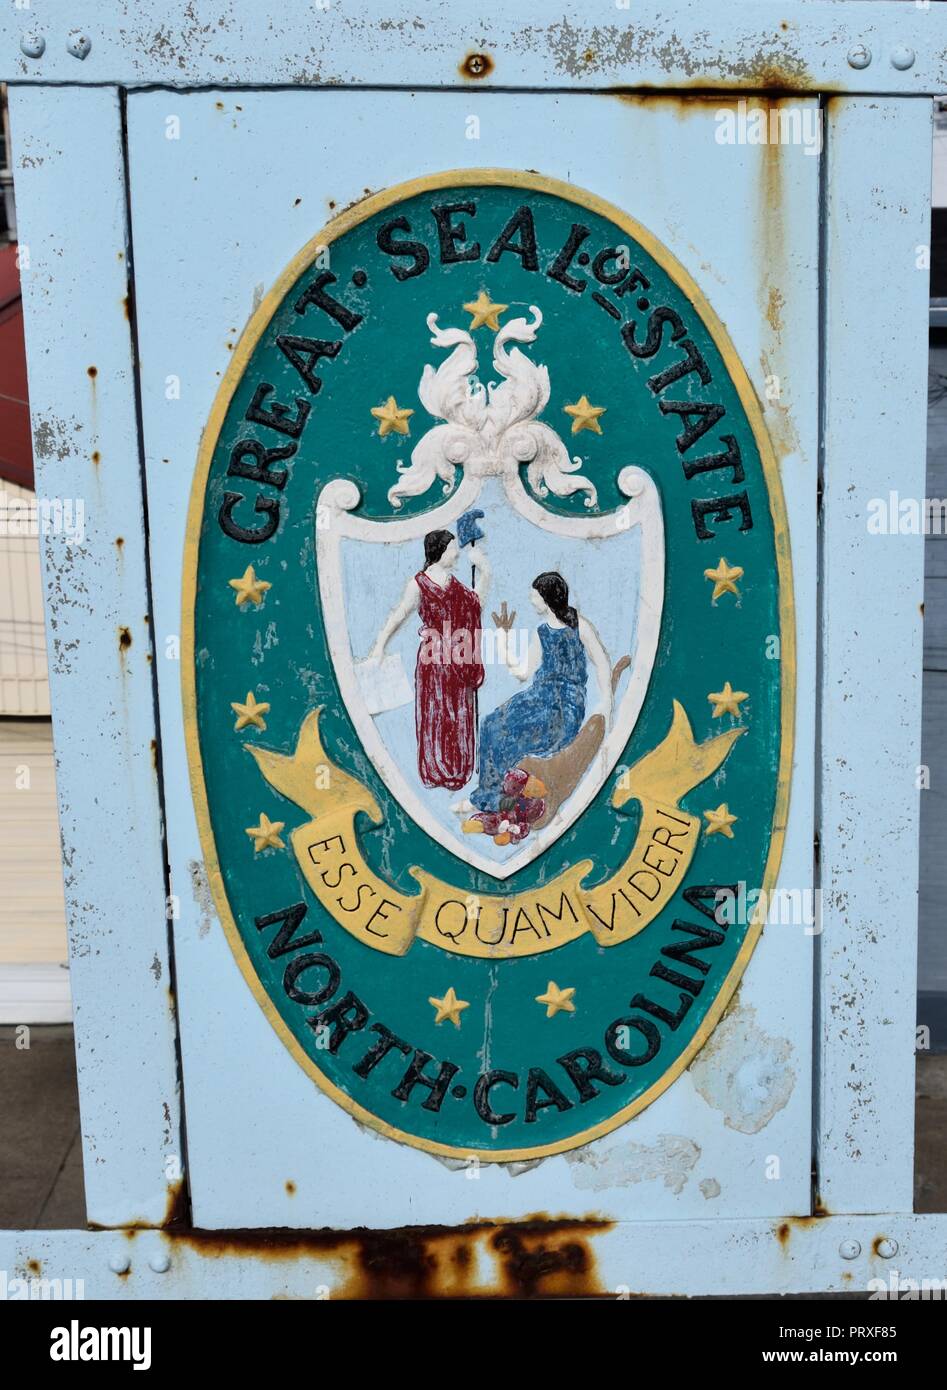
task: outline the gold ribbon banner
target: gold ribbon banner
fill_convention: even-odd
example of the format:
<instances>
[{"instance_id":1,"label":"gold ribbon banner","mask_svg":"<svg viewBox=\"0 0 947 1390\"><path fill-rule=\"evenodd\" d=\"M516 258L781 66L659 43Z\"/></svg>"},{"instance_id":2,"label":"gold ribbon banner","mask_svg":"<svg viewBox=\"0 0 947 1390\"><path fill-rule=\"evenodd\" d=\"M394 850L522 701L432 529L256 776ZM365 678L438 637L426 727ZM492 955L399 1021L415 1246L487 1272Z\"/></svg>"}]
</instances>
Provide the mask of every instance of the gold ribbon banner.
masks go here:
<instances>
[{"instance_id":1,"label":"gold ribbon banner","mask_svg":"<svg viewBox=\"0 0 947 1390\"><path fill-rule=\"evenodd\" d=\"M640 932L663 910L685 875L700 836L700 819L680 809L678 800L719 768L744 728L736 728L697 745L683 707L675 700L671 728L661 743L618 778L611 804L618 809L633 798L641 804L641 819L634 845L621 867L604 882L586 889L582 883L596 867L592 859L583 859L544 885L507 895L470 895L414 866L411 870L420 890L404 894L374 872L361 853L354 820L360 810L377 825L384 819L368 786L327 759L321 740L318 708L306 717L291 757L246 744L270 785L315 817L292 833L291 843L307 882L326 911L357 939L386 954L402 956L417 937L462 955L491 958L529 955L556 948L590 931L600 946L618 945Z\"/></svg>"}]
</instances>

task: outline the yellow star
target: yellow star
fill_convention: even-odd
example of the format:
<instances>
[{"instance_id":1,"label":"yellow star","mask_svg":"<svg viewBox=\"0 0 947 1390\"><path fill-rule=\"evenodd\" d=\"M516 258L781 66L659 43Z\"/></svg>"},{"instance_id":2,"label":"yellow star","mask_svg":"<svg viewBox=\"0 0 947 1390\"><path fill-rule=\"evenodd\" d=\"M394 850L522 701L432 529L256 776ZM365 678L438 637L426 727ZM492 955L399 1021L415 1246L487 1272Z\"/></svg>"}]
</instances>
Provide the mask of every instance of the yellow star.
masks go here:
<instances>
[{"instance_id":1,"label":"yellow star","mask_svg":"<svg viewBox=\"0 0 947 1390\"><path fill-rule=\"evenodd\" d=\"M729 813L726 803L721 803L716 810L708 810L703 813L708 822L705 831L708 837L716 833L722 833L728 838L734 838L731 826L738 818Z\"/></svg>"},{"instance_id":2,"label":"yellow star","mask_svg":"<svg viewBox=\"0 0 947 1390\"><path fill-rule=\"evenodd\" d=\"M398 407L395 397L390 395L383 406L372 407L370 412L379 422L379 436L384 437L393 431L402 435L409 435L408 419L415 412L411 409Z\"/></svg>"},{"instance_id":3,"label":"yellow star","mask_svg":"<svg viewBox=\"0 0 947 1390\"><path fill-rule=\"evenodd\" d=\"M462 308L473 316L469 331L472 331L484 325L496 332L500 329L499 316L508 309L509 305L492 302L488 294L481 289L476 300L464 304Z\"/></svg>"},{"instance_id":4,"label":"yellow star","mask_svg":"<svg viewBox=\"0 0 947 1390\"><path fill-rule=\"evenodd\" d=\"M252 726L264 731L267 727L262 717L264 714L268 713L271 707L269 703L257 701L252 691L246 695L246 703L231 702L231 707L238 717L234 727L235 731L239 731L248 726Z\"/></svg>"},{"instance_id":5,"label":"yellow star","mask_svg":"<svg viewBox=\"0 0 947 1390\"><path fill-rule=\"evenodd\" d=\"M469 1006L469 1003L458 998L453 987L449 987L443 998L429 997L429 1003L436 1009L435 1024L439 1024L448 1018L458 1029L461 1025L460 1013Z\"/></svg>"},{"instance_id":6,"label":"yellow star","mask_svg":"<svg viewBox=\"0 0 947 1390\"><path fill-rule=\"evenodd\" d=\"M575 987L569 987L561 990L554 981L549 980L546 993L535 997L536 1001L547 1006L546 1018L552 1018L559 1011L575 1012L575 1006L572 1000L575 993Z\"/></svg>"},{"instance_id":7,"label":"yellow star","mask_svg":"<svg viewBox=\"0 0 947 1390\"><path fill-rule=\"evenodd\" d=\"M727 713L739 718L740 716L739 704L748 697L747 692L734 691L727 680L722 691L708 694L707 698L714 706L712 717L718 718Z\"/></svg>"},{"instance_id":8,"label":"yellow star","mask_svg":"<svg viewBox=\"0 0 947 1390\"><path fill-rule=\"evenodd\" d=\"M722 595L729 592L740 597L735 581L743 577L744 571L741 567L729 567L725 558L721 557L716 569L705 569L704 574L705 579L715 581L712 596L713 603Z\"/></svg>"},{"instance_id":9,"label":"yellow star","mask_svg":"<svg viewBox=\"0 0 947 1390\"><path fill-rule=\"evenodd\" d=\"M586 429L601 435L603 431L598 418L606 411L604 407L592 406L584 393L576 404L564 406L564 410L573 420L571 433L574 435Z\"/></svg>"},{"instance_id":10,"label":"yellow star","mask_svg":"<svg viewBox=\"0 0 947 1390\"><path fill-rule=\"evenodd\" d=\"M254 827L247 828L245 833L254 839L254 852L258 853L265 848L284 848L284 842L280 837L279 833L284 827L285 822L271 822L265 813L260 813L259 824Z\"/></svg>"},{"instance_id":11,"label":"yellow star","mask_svg":"<svg viewBox=\"0 0 947 1390\"><path fill-rule=\"evenodd\" d=\"M228 585L236 591L236 605L241 606L249 601L258 606L262 603L264 593L272 587L270 582L257 579L252 565L250 565L241 577L228 580Z\"/></svg>"}]
</instances>

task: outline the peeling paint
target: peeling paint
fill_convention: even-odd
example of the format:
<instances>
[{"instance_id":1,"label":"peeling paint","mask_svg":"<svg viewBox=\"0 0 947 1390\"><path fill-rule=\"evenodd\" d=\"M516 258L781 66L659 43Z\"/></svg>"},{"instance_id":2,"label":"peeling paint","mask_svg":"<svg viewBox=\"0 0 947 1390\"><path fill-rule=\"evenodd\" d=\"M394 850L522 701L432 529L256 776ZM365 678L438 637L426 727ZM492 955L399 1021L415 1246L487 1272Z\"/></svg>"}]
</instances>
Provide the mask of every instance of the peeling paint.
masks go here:
<instances>
[{"instance_id":1,"label":"peeling paint","mask_svg":"<svg viewBox=\"0 0 947 1390\"><path fill-rule=\"evenodd\" d=\"M690 1068L690 1074L695 1088L708 1105L722 1113L726 1126L745 1134L757 1134L790 1099L797 1076L789 1063L793 1048L787 1039L770 1037L757 1025L755 1008L741 1005L724 1019Z\"/></svg>"},{"instance_id":2,"label":"peeling paint","mask_svg":"<svg viewBox=\"0 0 947 1390\"><path fill-rule=\"evenodd\" d=\"M193 895L200 914L200 921L198 932L200 938L205 937L210 930L212 924L216 919L216 914L209 885L203 864L196 860L191 860L188 865Z\"/></svg>"},{"instance_id":3,"label":"peeling paint","mask_svg":"<svg viewBox=\"0 0 947 1390\"><path fill-rule=\"evenodd\" d=\"M633 1185L642 1182L660 1180L677 1195L683 1190L700 1156L700 1148L692 1139L678 1135L660 1135L656 1144L651 1146L628 1142L612 1145L606 1152L593 1147L566 1154L575 1186L581 1190L602 1191L609 1188Z\"/></svg>"}]
</instances>

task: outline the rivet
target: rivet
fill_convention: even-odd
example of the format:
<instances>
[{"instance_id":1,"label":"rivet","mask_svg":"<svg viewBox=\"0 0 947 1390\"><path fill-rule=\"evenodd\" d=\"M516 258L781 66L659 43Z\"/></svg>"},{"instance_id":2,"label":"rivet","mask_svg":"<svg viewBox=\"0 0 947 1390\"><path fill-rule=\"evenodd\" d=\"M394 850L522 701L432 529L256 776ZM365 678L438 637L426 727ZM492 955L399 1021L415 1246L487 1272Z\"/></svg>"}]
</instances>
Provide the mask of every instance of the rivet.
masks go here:
<instances>
[{"instance_id":1,"label":"rivet","mask_svg":"<svg viewBox=\"0 0 947 1390\"><path fill-rule=\"evenodd\" d=\"M899 1247L898 1242L892 1238L883 1238L877 1242L876 1251L879 1256L884 1259L889 1259L897 1255Z\"/></svg>"},{"instance_id":2,"label":"rivet","mask_svg":"<svg viewBox=\"0 0 947 1390\"><path fill-rule=\"evenodd\" d=\"M170 1267L170 1259L166 1253L159 1251L150 1257L149 1262L150 1268L156 1273L166 1273Z\"/></svg>"},{"instance_id":3,"label":"rivet","mask_svg":"<svg viewBox=\"0 0 947 1390\"><path fill-rule=\"evenodd\" d=\"M69 34L66 47L70 54L80 60L84 60L88 55L91 49L91 41L86 34L79 30L74 30Z\"/></svg>"},{"instance_id":4,"label":"rivet","mask_svg":"<svg viewBox=\"0 0 947 1390\"><path fill-rule=\"evenodd\" d=\"M42 56L45 50L46 44L45 38L40 34L30 33L23 36L20 41L20 48L22 53L26 56L34 59Z\"/></svg>"},{"instance_id":5,"label":"rivet","mask_svg":"<svg viewBox=\"0 0 947 1390\"><path fill-rule=\"evenodd\" d=\"M840 1244L839 1251L841 1258L848 1260L854 1260L861 1254L861 1246L858 1240L852 1239L847 1239Z\"/></svg>"},{"instance_id":6,"label":"rivet","mask_svg":"<svg viewBox=\"0 0 947 1390\"><path fill-rule=\"evenodd\" d=\"M915 61L915 53L913 49L904 45L900 45L893 50L891 54L891 62L894 68L898 70L906 70L911 68Z\"/></svg>"},{"instance_id":7,"label":"rivet","mask_svg":"<svg viewBox=\"0 0 947 1390\"><path fill-rule=\"evenodd\" d=\"M130 1265L130 1260L127 1254L123 1251L116 1251L109 1257L109 1269L114 1273L119 1275L128 1272Z\"/></svg>"},{"instance_id":8,"label":"rivet","mask_svg":"<svg viewBox=\"0 0 947 1390\"><path fill-rule=\"evenodd\" d=\"M847 56L847 61L852 68L859 69L863 69L868 67L871 61L871 52L869 48L863 44L858 44L850 50Z\"/></svg>"}]
</instances>

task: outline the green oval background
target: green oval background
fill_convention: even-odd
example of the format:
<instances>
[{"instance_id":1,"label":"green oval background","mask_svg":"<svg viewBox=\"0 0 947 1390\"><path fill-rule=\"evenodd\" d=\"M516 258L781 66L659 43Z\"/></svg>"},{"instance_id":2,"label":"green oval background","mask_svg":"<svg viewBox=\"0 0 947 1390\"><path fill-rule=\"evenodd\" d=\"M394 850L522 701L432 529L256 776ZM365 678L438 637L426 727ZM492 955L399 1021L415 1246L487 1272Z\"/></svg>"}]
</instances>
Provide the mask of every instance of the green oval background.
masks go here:
<instances>
[{"instance_id":1,"label":"green oval background","mask_svg":"<svg viewBox=\"0 0 947 1390\"><path fill-rule=\"evenodd\" d=\"M659 649L645 704L620 764L629 766L662 740L670 723L673 698L683 702L698 743L740 722L748 727L720 772L681 802L696 815L724 800L739 818L734 839L701 837L686 882L772 887L778 869L791 763L792 617L788 546L776 465L751 387L718 322L682 268L643 229L593 196L539 176L473 170L438 176L375 196L329 225L294 261L252 319L221 387L196 470L185 559L183 679L195 805L216 905L247 980L296 1059L346 1108L388 1133L433 1151L511 1158L563 1150L616 1126L660 1093L708 1037L750 956L759 928L735 923L714 952L704 989L675 1033L661 1027L662 1049L652 1063L629 1071L626 1082L563 1114L546 1108L530 1126L522 1120L522 1088L516 1121L493 1133L476 1115L468 1094L484 1065L518 1072L542 1065L575 1101L555 1058L579 1046L602 1047L603 1030L641 989L673 1010L678 993L647 979L676 917L707 923L679 896L645 931L619 947L598 948L591 935L545 955L494 962L455 955L420 940L400 959L373 952L334 923L309 892L289 847L256 855L244 829L265 813L286 823L284 839L309 817L263 782L245 741L290 753L305 714L323 705L322 731L328 756L368 783L386 819L380 828L362 825L361 848L374 870L404 892L416 891L408 869L416 864L467 892L514 893L550 879L581 858L596 859L595 881L608 876L631 849L639 817L609 807L613 776L577 823L540 857L503 883L471 868L428 837L400 810L365 755L339 697L322 625L314 552L315 501L323 484L340 475L359 482L367 516L393 516L386 497L396 466L431 421L416 398L423 362L440 360L423 322L434 311L443 327L468 321L459 307L484 287L514 315L537 303L545 315L540 344L525 350L550 366L554 393L542 417L560 433L599 489L599 511L622 505L615 481L621 465L632 461L650 472L660 490L666 530L665 601ZM619 326L585 294L571 292L544 275L576 220L592 228L589 249L624 243L651 282L650 303L674 307L712 370L714 383L699 393L726 406L726 416L690 453L714 452L721 431L738 437L755 527L743 535L729 522L712 543L696 540L689 502L722 489L686 481L674 443L680 420L662 416L645 380L681 355L672 347L636 363L620 341ZM256 383L265 378L285 403L308 393L274 341L280 331L335 337L323 314L300 319L293 307L322 245L331 245L332 291L365 317L335 358L316 369L323 380L284 491L279 532L262 545L241 545L225 535L216 521L222 494L243 487L225 474L236 439L255 435L271 446L285 440L243 420ZM287 999L281 983L288 957L271 962L253 919L301 900L310 908L300 934L318 927L343 976L376 1018L415 1046L460 1065L468 1100L446 1099L437 1115L390 1096L405 1067L390 1058L363 1082L350 1071L372 1039L353 1034L335 1057L315 1048L304 1010ZM537 227L540 273L523 270L519 257L440 266L430 213L433 189L438 201L476 200L479 210L467 229L485 251L517 207L529 201ZM374 241L379 223L402 214L432 250L431 268L416 279L398 284ZM561 408L584 391L608 409L603 435L571 436ZM379 436L369 408L390 394L414 409L412 438ZM250 689L271 704L266 733L234 732L230 704ZM723 555L745 569L740 598L710 603L711 586L702 573ZM236 607L228 581L250 564L272 585L261 607ZM551 979L576 987L576 1012L548 1020L535 999ZM712 719L707 695L728 680L749 694L740 719ZM460 1029L434 1023L429 998L451 987L470 1004ZM432 510L444 500L438 484L426 498L408 500L397 516ZM780 633L783 661L765 659L767 642ZM369 273L365 289L354 289L350 275L360 267ZM583 512L579 497L543 505ZM664 396L691 395L692 376ZM632 302L624 312L645 324Z\"/></svg>"}]
</instances>

